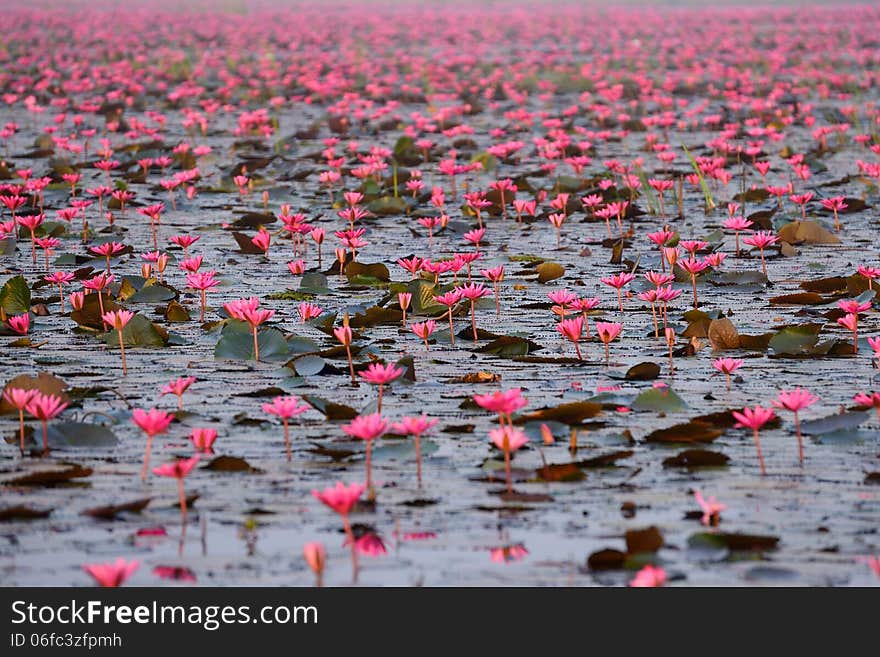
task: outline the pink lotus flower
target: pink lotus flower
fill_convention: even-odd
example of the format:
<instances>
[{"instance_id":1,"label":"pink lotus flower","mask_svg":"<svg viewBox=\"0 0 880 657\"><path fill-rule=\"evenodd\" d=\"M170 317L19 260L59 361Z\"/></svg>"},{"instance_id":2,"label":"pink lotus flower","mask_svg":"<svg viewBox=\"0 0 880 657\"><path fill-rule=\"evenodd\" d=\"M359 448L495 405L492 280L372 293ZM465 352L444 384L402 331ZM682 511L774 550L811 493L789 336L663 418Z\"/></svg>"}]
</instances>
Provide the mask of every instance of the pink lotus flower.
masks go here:
<instances>
[{"instance_id":1,"label":"pink lotus flower","mask_svg":"<svg viewBox=\"0 0 880 657\"><path fill-rule=\"evenodd\" d=\"M661 587L667 582L667 576L665 570L659 567L655 567L649 564L642 568L629 583L629 587Z\"/></svg>"},{"instance_id":2,"label":"pink lotus flower","mask_svg":"<svg viewBox=\"0 0 880 657\"><path fill-rule=\"evenodd\" d=\"M147 434L147 441L141 477L145 482L149 463L151 450L152 440L154 436L164 433L174 419L173 415L157 409L151 409L148 411L141 409L134 409L131 420Z\"/></svg>"},{"instance_id":3,"label":"pink lotus flower","mask_svg":"<svg viewBox=\"0 0 880 657\"><path fill-rule=\"evenodd\" d=\"M338 482L334 487L327 488L322 491L313 490L311 495L342 516L344 530L351 547L353 570L353 580L357 582L358 570L358 565L356 544L349 520L349 514L365 490L365 486L353 483L346 487L342 482Z\"/></svg>"},{"instance_id":4,"label":"pink lotus flower","mask_svg":"<svg viewBox=\"0 0 880 657\"><path fill-rule=\"evenodd\" d=\"M473 396L474 402L480 407L499 414L499 425L503 426L505 417L509 425L511 421L512 412L513 413L527 405L527 400L522 397L522 388L516 388L504 391L499 391L489 394L478 394Z\"/></svg>"},{"instance_id":5,"label":"pink lotus flower","mask_svg":"<svg viewBox=\"0 0 880 657\"><path fill-rule=\"evenodd\" d=\"M179 502L182 520L182 524L185 528L187 517L187 504L185 495L183 479L192 471L199 461L201 455L197 454L188 459L180 459L172 463L162 465L153 469L153 473L158 476L177 478Z\"/></svg>"},{"instance_id":6,"label":"pink lotus flower","mask_svg":"<svg viewBox=\"0 0 880 657\"><path fill-rule=\"evenodd\" d=\"M678 263L679 267L685 271L690 275L693 289L694 306L695 310L698 306L697 290L696 281L696 276L711 266L707 260L699 260L691 259L688 260L683 260Z\"/></svg>"},{"instance_id":7,"label":"pink lotus flower","mask_svg":"<svg viewBox=\"0 0 880 657\"><path fill-rule=\"evenodd\" d=\"M374 413L367 415L359 415L347 425L343 425L343 431L352 437L366 441L366 483L367 489L372 497L373 491L371 473L371 455L372 441L384 434L388 428L388 421L378 413Z\"/></svg>"},{"instance_id":8,"label":"pink lotus flower","mask_svg":"<svg viewBox=\"0 0 880 657\"><path fill-rule=\"evenodd\" d=\"M744 243L759 249L761 258L762 267L762 271L765 277L767 276L765 257L764 253L766 248L779 242L779 238L771 232L767 231L759 231L754 234L743 239Z\"/></svg>"},{"instance_id":9,"label":"pink lotus flower","mask_svg":"<svg viewBox=\"0 0 880 657\"><path fill-rule=\"evenodd\" d=\"M450 337L451 345L454 346L455 342L454 338L455 338L453 327L452 316L453 309L456 304L458 304L462 297L461 289L455 289L455 290L433 297L434 301L442 305L448 306L448 317L450 332Z\"/></svg>"},{"instance_id":10,"label":"pink lotus flower","mask_svg":"<svg viewBox=\"0 0 880 657\"><path fill-rule=\"evenodd\" d=\"M736 256L739 257L740 253L740 231L750 231L752 226L754 225L752 221L742 216L731 216L723 222L723 227L728 230L732 230L735 232L736 248Z\"/></svg>"},{"instance_id":11,"label":"pink lotus flower","mask_svg":"<svg viewBox=\"0 0 880 657\"><path fill-rule=\"evenodd\" d=\"M749 428L753 430L756 447L760 464L762 476L766 474L765 466L760 444L759 431L765 424L776 417L773 410L758 405L753 408L744 408L741 412L737 411L732 412L733 418L737 421L735 426L739 428Z\"/></svg>"},{"instance_id":12,"label":"pink lotus flower","mask_svg":"<svg viewBox=\"0 0 880 657\"><path fill-rule=\"evenodd\" d=\"M398 303L402 311L402 324L405 329L406 326L406 314L411 302L412 294L408 292L399 292L398 295Z\"/></svg>"},{"instance_id":13,"label":"pink lotus flower","mask_svg":"<svg viewBox=\"0 0 880 657\"><path fill-rule=\"evenodd\" d=\"M601 282L616 289L619 305L619 310L623 313L621 290L633 280L635 279L635 275L628 272L623 272L604 278L600 278Z\"/></svg>"},{"instance_id":14,"label":"pink lotus flower","mask_svg":"<svg viewBox=\"0 0 880 657\"><path fill-rule=\"evenodd\" d=\"M422 462L420 444L420 440L422 435L438 423L439 420L435 418L430 418L424 415L413 417L405 416L398 422L392 423L391 428L393 432L399 435L412 435L415 441L417 468L417 481L420 488L422 479L421 473L422 469Z\"/></svg>"},{"instance_id":15,"label":"pink lotus flower","mask_svg":"<svg viewBox=\"0 0 880 657\"><path fill-rule=\"evenodd\" d=\"M583 360L578 343L581 337L583 330L584 320L582 316L578 316L572 319L563 320L555 327L558 332L572 342L575 348L576 353L579 360Z\"/></svg>"},{"instance_id":16,"label":"pink lotus flower","mask_svg":"<svg viewBox=\"0 0 880 657\"><path fill-rule=\"evenodd\" d=\"M795 424L799 451L799 460L803 464L803 447L799 416L799 411L812 405L818 401L818 398L807 390L799 388L791 391L783 390L778 395L777 399L772 401L772 405L776 408L788 410L794 413Z\"/></svg>"},{"instance_id":17,"label":"pink lotus flower","mask_svg":"<svg viewBox=\"0 0 880 657\"><path fill-rule=\"evenodd\" d=\"M25 335L29 332L30 326L30 318L29 313L22 313L24 314L9 317L6 322L9 329L20 335Z\"/></svg>"},{"instance_id":18,"label":"pink lotus flower","mask_svg":"<svg viewBox=\"0 0 880 657\"><path fill-rule=\"evenodd\" d=\"M323 313L323 309L315 304L307 302L301 302L298 307L298 313L300 317L300 322L304 324L310 320L318 317Z\"/></svg>"},{"instance_id":19,"label":"pink lotus flower","mask_svg":"<svg viewBox=\"0 0 880 657\"><path fill-rule=\"evenodd\" d=\"M865 393L860 392L853 397L854 402L860 407L865 408L874 407L877 413L878 421L880 421L880 393L875 392Z\"/></svg>"},{"instance_id":20,"label":"pink lotus flower","mask_svg":"<svg viewBox=\"0 0 880 657\"><path fill-rule=\"evenodd\" d=\"M490 430L489 435L491 442L504 453L507 488L507 493L512 494L511 461L511 453L518 450L528 442L528 438L523 431L509 425Z\"/></svg>"},{"instance_id":21,"label":"pink lotus flower","mask_svg":"<svg viewBox=\"0 0 880 657\"><path fill-rule=\"evenodd\" d=\"M160 396L171 394L176 395L178 402L178 410L182 412L182 396L192 384L196 382L196 377L181 377L165 385L160 388Z\"/></svg>"},{"instance_id":22,"label":"pink lotus flower","mask_svg":"<svg viewBox=\"0 0 880 657\"><path fill-rule=\"evenodd\" d=\"M94 247L88 248L91 252L104 258L106 262L106 272L109 276L111 273L111 269L110 262L111 258L125 251L125 245L118 242L107 242Z\"/></svg>"},{"instance_id":23,"label":"pink lotus flower","mask_svg":"<svg viewBox=\"0 0 880 657\"><path fill-rule=\"evenodd\" d=\"M192 442L194 447L198 450L205 453L213 453L212 447L219 433L215 429L209 428L195 428L190 432L189 437Z\"/></svg>"},{"instance_id":24,"label":"pink lotus flower","mask_svg":"<svg viewBox=\"0 0 880 657\"><path fill-rule=\"evenodd\" d=\"M35 418L41 422L43 437L43 454L49 453L47 426L48 420L53 419L59 415L67 408L68 404L58 395L36 392L27 403L26 410Z\"/></svg>"},{"instance_id":25,"label":"pink lotus flower","mask_svg":"<svg viewBox=\"0 0 880 657\"><path fill-rule=\"evenodd\" d=\"M38 394L37 390L17 388L15 387L7 387L3 392L2 396L5 401L18 410L19 414L20 432L20 452L23 457L25 448L25 436L24 413L28 405L36 394Z\"/></svg>"},{"instance_id":26,"label":"pink lotus flower","mask_svg":"<svg viewBox=\"0 0 880 657\"><path fill-rule=\"evenodd\" d=\"M710 496L708 500L704 499L700 491L694 489L694 496L703 513L701 520L702 524L709 526L716 526L719 524L721 511L727 508L726 505L717 502L714 496Z\"/></svg>"},{"instance_id":27,"label":"pink lotus flower","mask_svg":"<svg viewBox=\"0 0 880 657\"><path fill-rule=\"evenodd\" d=\"M523 560L529 553L523 544L516 544L490 548L490 560L494 563L510 563Z\"/></svg>"},{"instance_id":28,"label":"pink lotus flower","mask_svg":"<svg viewBox=\"0 0 880 657\"><path fill-rule=\"evenodd\" d=\"M121 358L124 377L127 373L127 367L123 333L123 329L130 321L134 317L135 313L123 309L119 309L106 313L102 314L102 320L106 326L116 330L121 353Z\"/></svg>"},{"instance_id":29,"label":"pink lotus flower","mask_svg":"<svg viewBox=\"0 0 880 657\"><path fill-rule=\"evenodd\" d=\"M334 337L345 347L348 361L352 385L357 385L357 381L355 375L351 350L351 345L353 337L352 331L349 325L349 317L347 313L343 319L343 325L333 329Z\"/></svg>"},{"instance_id":30,"label":"pink lotus flower","mask_svg":"<svg viewBox=\"0 0 880 657\"><path fill-rule=\"evenodd\" d=\"M377 410L381 415L383 392L384 387L398 378L404 373L403 369L399 368L392 364L371 363L365 370L360 372L359 376L369 383L379 386L378 395Z\"/></svg>"},{"instance_id":31,"label":"pink lotus flower","mask_svg":"<svg viewBox=\"0 0 880 657\"><path fill-rule=\"evenodd\" d=\"M424 342L426 353L429 349L428 340L435 330L436 328L436 322L433 320L427 320L426 322L418 323L414 323L410 325L410 330Z\"/></svg>"},{"instance_id":32,"label":"pink lotus flower","mask_svg":"<svg viewBox=\"0 0 880 657\"><path fill-rule=\"evenodd\" d=\"M87 573L102 587L119 587L139 568L140 564L137 560L128 562L121 558L112 563L96 564L87 564L82 566L83 570Z\"/></svg>"},{"instance_id":33,"label":"pink lotus flower","mask_svg":"<svg viewBox=\"0 0 880 657\"><path fill-rule=\"evenodd\" d=\"M318 542L311 542L304 545L303 550L303 555L306 562L309 567L316 575L316 587L322 587L323 573L325 569L327 558L326 551L322 543Z\"/></svg>"},{"instance_id":34,"label":"pink lotus flower","mask_svg":"<svg viewBox=\"0 0 880 657\"><path fill-rule=\"evenodd\" d=\"M278 396L273 399L271 403L262 404L262 409L265 413L279 417L283 424L287 458L287 462L291 462L291 444L289 434L289 420L309 410L310 406L304 404L300 405L298 397L292 396Z\"/></svg>"},{"instance_id":35,"label":"pink lotus flower","mask_svg":"<svg viewBox=\"0 0 880 657\"><path fill-rule=\"evenodd\" d=\"M731 390L731 375L743 365L744 361L740 359L724 357L714 360L712 364L714 368L725 375L726 379L728 392Z\"/></svg>"},{"instance_id":36,"label":"pink lotus flower","mask_svg":"<svg viewBox=\"0 0 880 657\"><path fill-rule=\"evenodd\" d=\"M619 336L622 330L622 324L618 323L600 322L596 322L596 332L605 347L606 362L606 366L608 366L610 361L610 351L609 346L611 342Z\"/></svg>"},{"instance_id":37,"label":"pink lotus flower","mask_svg":"<svg viewBox=\"0 0 880 657\"><path fill-rule=\"evenodd\" d=\"M469 299L470 303L472 326L473 339L475 343L478 338L475 320L475 302L481 298L490 295L491 291L485 287L482 283L470 283L457 289L461 298Z\"/></svg>"}]
</instances>

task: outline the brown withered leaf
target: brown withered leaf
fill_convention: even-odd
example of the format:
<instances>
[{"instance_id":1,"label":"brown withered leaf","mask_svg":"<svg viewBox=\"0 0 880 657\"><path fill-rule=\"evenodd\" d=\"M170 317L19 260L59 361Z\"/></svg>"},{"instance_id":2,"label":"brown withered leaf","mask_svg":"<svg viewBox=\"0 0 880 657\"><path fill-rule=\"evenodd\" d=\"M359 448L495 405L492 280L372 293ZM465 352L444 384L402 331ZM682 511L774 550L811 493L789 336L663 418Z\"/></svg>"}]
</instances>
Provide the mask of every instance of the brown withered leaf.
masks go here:
<instances>
[{"instance_id":1,"label":"brown withered leaf","mask_svg":"<svg viewBox=\"0 0 880 657\"><path fill-rule=\"evenodd\" d=\"M740 346L740 338L737 330L729 318L721 318L716 320L711 321L707 332L707 336L711 346L714 351L722 351L728 349L738 349Z\"/></svg>"},{"instance_id":2,"label":"brown withered leaf","mask_svg":"<svg viewBox=\"0 0 880 657\"><path fill-rule=\"evenodd\" d=\"M0 522L4 522L16 520L29 520L46 518L52 513L52 509L37 509L21 505L7 507L0 509Z\"/></svg>"},{"instance_id":3,"label":"brown withered leaf","mask_svg":"<svg viewBox=\"0 0 880 657\"><path fill-rule=\"evenodd\" d=\"M625 538L628 554L647 553L653 553L660 549L664 543L662 535L659 529L655 526L651 526L646 528L630 530L625 533Z\"/></svg>"},{"instance_id":4,"label":"brown withered leaf","mask_svg":"<svg viewBox=\"0 0 880 657\"><path fill-rule=\"evenodd\" d=\"M537 469L536 474L541 480L549 482L561 482L578 481L586 478L586 474L580 469L576 463L564 463L560 464L550 464Z\"/></svg>"},{"instance_id":5,"label":"brown withered leaf","mask_svg":"<svg viewBox=\"0 0 880 657\"><path fill-rule=\"evenodd\" d=\"M840 239L814 221L807 221L795 221L782 226L778 231L778 235L780 239L791 244L807 243L810 244L840 244Z\"/></svg>"},{"instance_id":6,"label":"brown withered leaf","mask_svg":"<svg viewBox=\"0 0 880 657\"><path fill-rule=\"evenodd\" d=\"M85 468L77 464L68 464L66 468L53 470L36 471L2 482L6 485L23 486L51 486L69 482L73 479L85 478L91 476L93 470L90 468Z\"/></svg>"},{"instance_id":7,"label":"brown withered leaf","mask_svg":"<svg viewBox=\"0 0 880 657\"><path fill-rule=\"evenodd\" d=\"M712 442L723 434L723 430L715 428L710 423L693 420L692 421L653 431L645 437L645 442L664 443L703 443Z\"/></svg>"},{"instance_id":8,"label":"brown withered leaf","mask_svg":"<svg viewBox=\"0 0 880 657\"><path fill-rule=\"evenodd\" d=\"M64 390L68 387L64 381L57 377L46 372L40 372L35 376L24 374L16 376L9 380L4 387L4 391L11 388L19 388L27 390L37 390L43 394L50 394L58 396L66 403L70 403L70 399ZM0 414L17 413L16 409L4 399L0 395Z\"/></svg>"},{"instance_id":9,"label":"brown withered leaf","mask_svg":"<svg viewBox=\"0 0 880 657\"><path fill-rule=\"evenodd\" d=\"M827 303L826 299L814 292L804 292L778 296L772 298L768 301L772 305L821 305Z\"/></svg>"},{"instance_id":10,"label":"brown withered leaf","mask_svg":"<svg viewBox=\"0 0 880 657\"><path fill-rule=\"evenodd\" d=\"M682 467L687 468L710 467L719 467L724 466L730 461L729 457L722 453L708 450L696 449L689 449L681 452L674 456L664 459L662 463L663 467Z\"/></svg>"},{"instance_id":11,"label":"brown withered leaf","mask_svg":"<svg viewBox=\"0 0 880 657\"><path fill-rule=\"evenodd\" d=\"M589 569L592 571L617 570L622 568L626 560L626 554L618 550L606 548L595 552L589 555L587 562Z\"/></svg>"},{"instance_id":12,"label":"brown withered leaf","mask_svg":"<svg viewBox=\"0 0 880 657\"><path fill-rule=\"evenodd\" d=\"M201 469L223 472L237 472L260 473L263 471L249 464L246 460L239 457L235 457L226 455L222 455L215 458Z\"/></svg>"},{"instance_id":13,"label":"brown withered leaf","mask_svg":"<svg viewBox=\"0 0 880 657\"><path fill-rule=\"evenodd\" d=\"M621 450L593 457L579 461L577 465L582 468L591 468L612 467L616 466L617 461L631 457L635 453L631 450Z\"/></svg>"},{"instance_id":14,"label":"brown withered leaf","mask_svg":"<svg viewBox=\"0 0 880 657\"><path fill-rule=\"evenodd\" d=\"M495 383L501 381L501 375L499 374L483 371L479 371L477 372L469 373L462 376L452 378L448 381L451 383L464 383L468 384L487 383Z\"/></svg>"},{"instance_id":15,"label":"brown withered leaf","mask_svg":"<svg viewBox=\"0 0 880 657\"><path fill-rule=\"evenodd\" d=\"M81 515L86 515L98 518L110 520L114 519L118 514L126 512L133 513L140 513L150 502L152 498L143 498L134 501L117 505L109 505L87 509L81 512Z\"/></svg>"},{"instance_id":16,"label":"brown withered leaf","mask_svg":"<svg viewBox=\"0 0 880 657\"><path fill-rule=\"evenodd\" d=\"M600 403L585 401L578 401L561 404L555 407L540 409L531 413L521 416L514 421L518 424L533 421L556 421L570 425L580 424L583 420L594 417L601 411L602 407Z\"/></svg>"}]
</instances>

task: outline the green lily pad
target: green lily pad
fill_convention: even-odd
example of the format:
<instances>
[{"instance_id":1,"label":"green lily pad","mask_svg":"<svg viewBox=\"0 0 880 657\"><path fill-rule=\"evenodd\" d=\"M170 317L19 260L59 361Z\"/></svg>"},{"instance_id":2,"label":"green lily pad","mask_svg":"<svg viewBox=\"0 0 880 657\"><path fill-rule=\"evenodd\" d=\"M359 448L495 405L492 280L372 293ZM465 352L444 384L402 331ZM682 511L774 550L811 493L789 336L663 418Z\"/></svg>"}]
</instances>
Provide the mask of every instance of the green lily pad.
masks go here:
<instances>
[{"instance_id":1,"label":"green lily pad","mask_svg":"<svg viewBox=\"0 0 880 657\"><path fill-rule=\"evenodd\" d=\"M7 280L0 290L0 306L7 314L12 315L22 314L29 311L31 298L30 289L25 278L21 274Z\"/></svg>"},{"instance_id":2,"label":"green lily pad","mask_svg":"<svg viewBox=\"0 0 880 657\"><path fill-rule=\"evenodd\" d=\"M49 422L47 434L49 445L52 449L67 448L76 448L113 447L117 445L118 439L114 432L108 427L99 424L80 422L68 421L64 422Z\"/></svg>"},{"instance_id":3,"label":"green lily pad","mask_svg":"<svg viewBox=\"0 0 880 657\"><path fill-rule=\"evenodd\" d=\"M317 272L311 272L303 275L300 281L300 292L317 295L324 294L330 292L328 285L328 280L325 275Z\"/></svg>"},{"instance_id":4,"label":"green lily pad","mask_svg":"<svg viewBox=\"0 0 880 657\"><path fill-rule=\"evenodd\" d=\"M666 387L664 388L651 388L643 392L635 398L632 404L632 408L637 411L651 411L674 412L685 409L687 406L683 399L670 388Z\"/></svg>"},{"instance_id":5,"label":"green lily pad","mask_svg":"<svg viewBox=\"0 0 880 657\"><path fill-rule=\"evenodd\" d=\"M167 333L142 315L136 313L122 331L122 338L126 347L165 347L167 342ZM109 347L119 347L119 333L115 330L111 330L99 336Z\"/></svg>"},{"instance_id":6,"label":"green lily pad","mask_svg":"<svg viewBox=\"0 0 880 657\"><path fill-rule=\"evenodd\" d=\"M215 359L244 360L254 360L254 353L253 336L248 324L237 320L229 320L221 332L221 337L214 349ZM264 328L257 331L260 361L272 361L285 360L289 354L286 340L279 330L272 328Z\"/></svg>"}]
</instances>

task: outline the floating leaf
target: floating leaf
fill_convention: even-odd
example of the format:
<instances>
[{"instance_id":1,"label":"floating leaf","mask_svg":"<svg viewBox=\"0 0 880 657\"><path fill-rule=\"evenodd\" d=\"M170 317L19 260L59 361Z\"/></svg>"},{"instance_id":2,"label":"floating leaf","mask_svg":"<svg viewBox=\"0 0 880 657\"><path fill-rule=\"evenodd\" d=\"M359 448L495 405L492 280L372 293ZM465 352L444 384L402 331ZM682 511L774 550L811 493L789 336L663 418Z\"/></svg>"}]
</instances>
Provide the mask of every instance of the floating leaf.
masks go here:
<instances>
[{"instance_id":1,"label":"floating leaf","mask_svg":"<svg viewBox=\"0 0 880 657\"><path fill-rule=\"evenodd\" d=\"M49 445L52 449L63 448L107 448L117 446L118 438L110 428L99 424L80 422L66 421L60 422L56 421L49 424L47 433Z\"/></svg>"},{"instance_id":2,"label":"floating leaf","mask_svg":"<svg viewBox=\"0 0 880 657\"><path fill-rule=\"evenodd\" d=\"M172 300L166 308L163 314L166 321L173 323L178 323L187 322L191 320L188 310L176 301Z\"/></svg>"},{"instance_id":3,"label":"floating leaf","mask_svg":"<svg viewBox=\"0 0 880 657\"><path fill-rule=\"evenodd\" d=\"M664 459L662 463L663 467L681 467L689 469L703 467L719 467L727 465L729 461L729 457L722 453L708 450L696 449L690 449L681 452L674 456Z\"/></svg>"},{"instance_id":4,"label":"floating leaf","mask_svg":"<svg viewBox=\"0 0 880 657\"><path fill-rule=\"evenodd\" d=\"M325 415L328 420L351 420L358 416L358 411L350 406L334 403L315 395L303 395L301 399L317 410Z\"/></svg>"},{"instance_id":5,"label":"floating leaf","mask_svg":"<svg viewBox=\"0 0 880 657\"><path fill-rule=\"evenodd\" d=\"M373 214L377 216L384 216L397 215L405 213L407 206L406 202L402 197L384 196L372 201L368 206L368 210Z\"/></svg>"},{"instance_id":6,"label":"floating leaf","mask_svg":"<svg viewBox=\"0 0 880 657\"><path fill-rule=\"evenodd\" d=\"M264 251L256 245L253 242L251 237L245 234L238 232L232 232L233 237L239 246L239 248L242 253L256 255L263 255Z\"/></svg>"},{"instance_id":7,"label":"floating leaf","mask_svg":"<svg viewBox=\"0 0 880 657\"><path fill-rule=\"evenodd\" d=\"M382 324L400 324L402 320L402 311L398 309L388 308L383 308L376 306L372 306L361 313L357 313L350 318L350 326L354 329L370 327Z\"/></svg>"},{"instance_id":8,"label":"floating leaf","mask_svg":"<svg viewBox=\"0 0 880 657\"><path fill-rule=\"evenodd\" d=\"M621 450L585 459L577 462L577 466L584 468L599 468L612 467L616 466L616 462L630 457L635 453L631 450Z\"/></svg>"},{"instance_id":9,"label":"floating leaf","mask_svg":"<svg viewBox=\"0 0 880 657\"><path fill-rule=\"evenodd\" d=\"M772 336L768 345L776 354L794 355L805 354L813 349L818 341L818 334L821 329L821 324L803 324L784 328Z\"/></svg>"},{"instance_id":10,"label":"floating leaf","mask_svg":"<svg viewBox=\"0 0 880 657\"><path fill-rule=\"evenodd\" d=\"M779 537L720 532L718 533L698 533L688 537L688 545L692 547L699 547L707 545L722 545L732 551L766 551L776 549Z\"/></svg>"},{"instance_id":11,"label":"floating leaf","mask_svg":"<svg viewBox=\"0 0 880 657\"><path fill-rule=\"evenodd\" d=\"M215 347L214 353L215 359L246 360L253 360L255 356L253 340L253 335L248 324L237 320L229 320L223 328L220 339ZM287 343L282 333L275 328L262 328L257 332L260 361L272 361L285 360L288 355Z\"/></svg>"},{"instance_id":12,"label":"floating leaf","mask_svg":"<svg viewBox=\"0 0 880 657\"><path fill-rule=\"evenodd\" d=\"M628 369L625 375L625 379L639 381L654 380L660 376L661 368L658 364L651 362L642 362Z\"/></svg>"},{"instance_id":13,"label":"floating leaf","mask_svg":"<svg viewBox=\"0 0 880 657\"><path fill-rule=\"evenodd\" d=\"M791 244L798 244L802 243L815 244L840 244L840 239L815 222L809 221L797 221L789 223L781 227L778 231L778 235L780 239Z\"/></svg>"},{"instance_id":14,"label":"floating leaf","mask_svg":"<svg viewBox=\"0 0 880 657\"><path fill-rule=\"evenodd\" d=\"M651 388L643 392L635 398L631 406L635 411L653 411L674 412L686 408L686 404L682 398L670 388L666 387L662 388Z\"/></svg>"},{"instance_id":15,"label":"floating leaf","mask_svg":"<svg viewBox=\"0 0 880 657\"><path fill-rule=\"evenodd\" d=\"M821 305L827 303L827 300L815 292L804 292L773 297L768 301L772 305Z\"/></svg>"},{"instance_id":16,"label":"floating leaf","mask_svg":"<svg viewBox=\"0 0 880 657\"><path fill-rule=\"evenodd\" d=\"M127 300L132 303L161 303L176 298L178 294L177 291L166 285L159 283L145 285Z\"/></svg>"},{"instance_id":17,"label":"floating leaf","mask_svg":"<svg viewBox=\"0 0 880 657\"><path fill-rule=\"evenodd\" d=\"M714 351L721 351L729 349L736 349L740 347L740 337L736 328L728 318L722 318L711 321L708 328L707 336Z\"/></svg>"},{"instance_id":18,"label":"floating leaf","mask_svg":"<svg viewBox=\"0 0 880 657\"><path fill-rule=\"evenodd\" d=\"M626 560L626 553L617 550L607 548L590 554L587 561L588 566L591 571L598 571L617 570L622 569Z\"/></svg>"},{"instance_id":19,"label":"floating leaf","mask_svg":"<svg viewBox=\"0 0 880 657\"><path fill-rule=\"evenodd\" d=\"M692 421L653 431L645 437L645 441L651 443L705 443L713 441L722 435L723 431L715 428L708 423L692 420Z\"/></svg>"},{"instance_id":20,"label":"floating leaf","mask_svg":"<svg viewBox=\"0 0 880 657\"><path fill-rule=\"evenodd\" d=\"M328 280L325 275L317 272L310 272L303 275L300 280L299 291L317 295L328 293L330 290L328 286Z\"/></svg>"},{"instance_id":21,"label":"floating leaf","mask_svg":"<svg viewBox=\"0 0 880 657\"><path fill-rule=\"evenodd\" d=\"M60 397L65 403L70 403L70 399L65 392L67 385L64 381L57 377L46 372L40 372L35 376L23 374L14 377L7 382L4 387L4 393L7 389L14 388L20 388L26 390L36 390L43 394L55 395ZM16 409L4 399L0 395L0 414L17 413Z\"/></svg>"},{"instance_id":22,"label":"floating leaf","mask_svg":"<svg viewBox=\"0 0 880 657\"><path fill-rule=\"evenodd\" d=\"M169 336L166 331L140 314L135 314L122 331L122 338L126 347L162 347L166 345ZM109 347L119 347L119 333L115 330L111 330L99 336Z\"/></svg>"},{"instance_id":23,"label":"floating leaf","mask_svg":"<svg viewBox=\"0 0 880 657\"><path fill-rule=\"evenodd\" d=\"M653 553L660 549L664 543L662 535L659 529L655 526L651 526L646 528L629 530L625 533L625 538L627 549L627 553L631 554L646 553Z\"/></svg>"},{"instance_id":24,"label":"floating leaf","mask_svg":"<svg viewBox=\"0 0 880 657\"><path fill-rule=\"evenodd\" d=\"M826 434L839 431L851 431L869 419L869 411L850 411L818 419L801 422L801 432L807 435L817 435Z\"/></svg>"},{"instance_id":25,"label":"floating leaf","mask_svg":"<svg viewBox=\"0 0 880 657\"><path fill-rule=\"evenodd\" d=\"M143 498L134 501L117 505L112 505L90 508L81 512L81 515L86 515L98 518L109 520L115 519L120 513L139 513L148 506L152 498Z\"/></svg>"},{"instance_id":26,"label":"floating leaf","mask_svg":"<svg viewBox=\"0 0 880 657\"><path fill-rule=\"evenodd\" d=\"M832 277L809 281L805 281L800 284L800 287L808 292L828 294L835 293L842 293L847 291L848 285L848 279L843 277Z\"/></svg>"},{"instance_id":27,"label":"floating leaf","mask_svg":"<svg viewBox=\"0 0 880 657\"><path fill-rule=\"evenodd\" d=\"M601 404L589 401L575 401L561 404L555 407L541 409L519 417L516 421L519 424L538 421L556 421L568 425L578 425L585 419L592 418L601 412L602 408Z\"/></svg>"},{"instance_id":28,"label":"floating leaf","mask_svg":"<svg viewBox=\"0 0 880 657\"><path fill-rule=\"evenodd\" d=\"M346 277L350 280L355 277L370 277L377 280L386 282L390 280L390 273L386 265L382 263L363 264L356 261L351 261L345 266L344 270Z\"/></svg>"},{"instance_id":29,"label":"floating leaf","mask_svg":"<svg viewBox=\"0 0 880 657\"><path fill-rule=\"evenodd\" d=\"M401 461L416 460L415 441L407 439L395 439L372 449L372 459L377 462L386 461ZM420 442L422 455L423 458L434 453L439 449L439 445L435 442L429 439L422 438Z\"/></svg>"},{"instance_id":30,"label":"floating leaf","mask_svg":"<svg viewBox=\"0 0 880 657\"><path fill-rule=\"evenodd\" d=\"M254 474L263 472L259 469L254 467L242 458L225 455L214 458L201 469L220 472L244 472Z\"/></svg>"},{"instance_id":31,"label":"floating leaf","mask_svg":"<svg viewBox=\"0 0 880 657\"><path fill-rule=\"evenodd\" d=\"M52 513L52 509L37 509L21 505L0 508L0 522L7 522L15 520L27 520L42 519L47 517Z\"/></svg>"},{"instance_id":32,"label":"floating leaf","mask_svg":"<svg viewBox=\"0 0 880 657\"><path fill-rule=\"evenodd\" d=\"M30 486L52 486L69 482L74 479L86 478L90 476L93 472L91 468L85 468L76 464L71 464L61 469L36 471L2 482L5 485Z\"/></svg>"},{"instance_id":33,"label":"floating leaf","mask_svg":"<svg viewBox=\"0 0 880 657\"><path fill-rule=\"evenodd\" d=\"M449 383L463 383L467 384L490 383L498 383L501 379L501 375L494 373L482 371L467 374L449 379Z\"/></svg>"},{"instance_id":34,"label":"floating leaf","mask_svg":"<svg viewBox=\"0 0 880 657\"><path fill-rule=\"evenodd\" d=\"M315 355L307 355L292 361L293 369L301 376L311 376L319 374L324 368L326 364L325 360L319 356Z\"/></svg>"},{"instance_id":35,"label":"floating leaf","mask_svg":"<svg viewBox=\"0 0 880 657\"><path fill-rule=\"evenodd\" d=\"M543 481L552 482L564 482L579 481L586 478L586 474L580 469L576 463L565 463L561 464L550 464L537 469L536 476Z\"/></svg>"},{"instance_id":36,"label":"floating leaf","mask_svg":"<svg viewBox=\"0 0 880 657\"><path fill-rule=\"evenodd\" d=\"M29 311L31 303L31 296L30 289L24 276L19 275L8 279L0 289L0 308L9 315L23 314Z\"/></svg>"},{"instance_id":37,"label":"floating leaf","mask_svg":"<svg viewBox=\"0 0 880 657\"><path fill-rule=\"evenodd\" d=\"M104 332L106 327L102 320L101 309L101 303L103 303L104 312L109 312L122 309L122 307L110 300L106 294L102 293L91 293L85 296L82 308L71 312L70 318L80 326L99 331ZM99 295L101 294L102 298L99 302Z\"/></svg>"},{"instance_id":38,"label":"floating leaf","mask_svg":"<svg viewBox=\"0 0 880 657\"><path fill-rule=\"evenodd\" d=\"M559 278L563 276L565 272L565 268L560 264L553 262L543 262L535 268L538 273L538 282L543 284Z\"/></svg>"},{"instance_id":39,"label":"floating leaf","mask_svg":"<svg viewBox=\"0 0 880 657\"><path fill-rule=\"evenodd\" d=\"M542 346L527 339L515 336L503 336L488 344L474 350L480 353L489 353L500 357L507 358L526 355L531 351L536 351L544 348Z\"/></svg>"}]
</instances>

